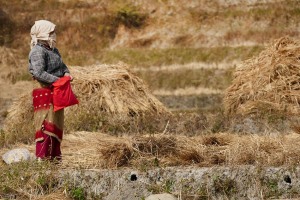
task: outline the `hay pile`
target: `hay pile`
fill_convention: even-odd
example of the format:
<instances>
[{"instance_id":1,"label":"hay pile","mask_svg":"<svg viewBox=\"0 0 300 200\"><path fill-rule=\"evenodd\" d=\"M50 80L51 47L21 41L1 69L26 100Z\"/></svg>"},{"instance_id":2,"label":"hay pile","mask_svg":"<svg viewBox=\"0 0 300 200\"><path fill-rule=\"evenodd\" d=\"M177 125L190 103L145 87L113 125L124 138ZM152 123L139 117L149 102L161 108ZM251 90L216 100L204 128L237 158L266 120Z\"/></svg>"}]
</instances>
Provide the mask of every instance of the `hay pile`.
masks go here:
<instances>
[{"instance_id":1,"label":"hay pile","mask_svg":"<svg viewBox=\"0 0 300 200\"><path fill-rule=\"evenodd\" d=\"M300 100L300 44L298 41L288 38L280 38L262 52L258 56L245 61L237 68L234 74L234 79L231 86L226 90L225 94L224 103L226 112L231 116L238 115L243 115L243 116L255 113L271 113L269 112L285 113L285 115L296 115L300 114L299 104Z\"/></svg>"},{"instance_id":2,"label":"hay pile","mask_svg":"<svg viewBox=\"0 0 300 200\"><path fill-rule=\"evenodd\" d=\"M80 102L80 106L74 106L67 109L66 125L73 128L73 130L87 130L91 131L100 129L104 131L117 132L139 132L144 130L149 126L153 125L157 127L153 128L162 129L162 127L157 126L162 119L169 116L169 112L160 101L157 100L150 92L142 80L130 72L125 65L120 64L118 65L98 65L86 67L74 67L70 68L71 74L75 77L73 83L73 90L78 97Z\"/></svg>"},{"instance_id":3,"label":"hay pile","mask_svg":"<svg viewBox=\"0 0 300 200\"><path fill-rule=\"evenodd\" d=\"M72 85L73 90L80 102L80 104L66 109L65 125L67 130L87 130L91 131L98 130L116 132L129 132L135 130L137 132L149 125L145 124L149 122L151 126L170 114L166 108L152 95L141 79L129 72L126 66L121 64L117 65L99 65L84 67L70 67L70 71L74 78ZM33 110L31 100L31 90L26 95L22 97L12 106L4 123L4 130L7 136L6 141L23 141L26 137L30 142L33 136L34 130L32 122L33 116Z\"/></svg>"},{"instance_id":4,"label":"hay pile","mask_svg":"<svg viewBox=\"0 0 300 200\"><path fill-rule=\"evenodd\" d=\"M73 90L79 98L82 106L89 106L96 103L99 107L98 109L105 112L113 114L129 114L131 115L142 114L146 112L153 113L163 113L167 112L164 106L153 96L140 78L129 72L127 66L119 64L121 65L98 65L87 67L73 67L70 69L72 74L75 78L73 84Z\"/></svg>"}]
</instances>

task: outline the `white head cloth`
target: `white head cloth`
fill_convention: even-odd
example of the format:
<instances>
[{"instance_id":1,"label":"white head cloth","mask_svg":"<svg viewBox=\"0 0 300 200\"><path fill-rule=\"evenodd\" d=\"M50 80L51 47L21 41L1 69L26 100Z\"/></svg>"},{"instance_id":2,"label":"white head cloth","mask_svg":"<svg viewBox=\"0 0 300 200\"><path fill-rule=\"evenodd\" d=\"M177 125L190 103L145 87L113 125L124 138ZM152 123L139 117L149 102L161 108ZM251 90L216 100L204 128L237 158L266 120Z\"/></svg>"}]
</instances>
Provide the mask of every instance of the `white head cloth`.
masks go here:
<instances>
[{"instance_id":1,"label":"white head cloth","mask_svg":"<svg viewBox=\"0 0 300 200\"><path fill-rule=\"evenodd\" d=\"M38 40L43 40L48 42L50 46L52 48L51 46L54 46L51 44L56 42L56 40L55 35L50 37L50 33L54 31L56 26L56 25L49 21L45 20L39 20L34 22L36 23L32 26L31 31L31 48L36 45Z\"/></svg>"}]
</instances>

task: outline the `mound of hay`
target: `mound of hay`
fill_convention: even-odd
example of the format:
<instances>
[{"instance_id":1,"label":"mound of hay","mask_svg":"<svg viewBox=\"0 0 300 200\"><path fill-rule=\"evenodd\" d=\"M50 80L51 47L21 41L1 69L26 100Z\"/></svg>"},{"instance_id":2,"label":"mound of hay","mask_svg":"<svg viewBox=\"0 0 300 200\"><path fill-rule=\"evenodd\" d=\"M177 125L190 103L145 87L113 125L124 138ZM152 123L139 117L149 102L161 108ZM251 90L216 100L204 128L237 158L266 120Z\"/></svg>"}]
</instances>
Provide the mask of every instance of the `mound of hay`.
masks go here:
<instances>
[{"instance_id":1,"label":"mound of hay","mask_svg":"<svg viewBox=\"0 0 300 200\"><path fill-rule=\"evenodd\" d=\"M274 114L283 117L294 115L298 115L300 112L299 106L300 98L300 44L299 42L289 38L282 38L277 40L271 45L263 51L258 56L245 61L237 68L234 74L234 79L231 86L226 90L224 100L225 110L229 116L248 116L252 114L259 115L268 114Z\"/></svg>"},{"instance_id":2,"label":"mound of hay","mask_svg":"<svg viewBox=\"0 0 300 200\"><path fill-rule=\"evenodd\" d=\"M157 130L159 124L162 119L170 114L163 104L154 97L140 78L129 72L126 66L120 64L118 65L99 65L84 67L70 67L71 74L75 78L71 85L81 104L66 109L65 125L68 130L87 130L92 131L97 130L108 131L116 133L121 132L139 132L139 131L152 128ZM34 132L32 121L33 117L33 111L31 99L31 92L19 99L10 109L4 124L4 130L10 139L17 140L23 136L25 138L31 139Z\"/></svg>"},{"instance_id":3,"label":"mound of hay","mask_svg":"<svg viewBox=\"0 0 300 200\"><path fill-rule=\"evenodd\" d=\"M231 86L226 90L224 103L226 111L230 114L245 114L253 112L259 112L258 108L267 106L269 108L277 110L284 110L294 114L299 114L300 112L299 106L300 98L300 42L287 38L281 38L262 52L258 56L245 61L237 68L234 75L234 79Z\"/></svg>"},{"instance_id":4,"label":"mound of hay","mask_svg":"<svg viewBox=\"0 0 300 200\"><path fill-rule=\"evenodd\" d=\"M118 65L101 65L86 67L75 67L71 68L71 74L75 77L73 83L73 90L78 97L80 102L80 106L74 106L67 110L67 117L66 119L67 127L73 127L73 130L91 130L89 131L100 129L112 132L138 132L147 129L146 125L150 130L152 125L157 128L163 118L170 115L169 111L165 108L163 104L152 95L142 80L130 72L125 65L120 64Z\"/></svg>"},{"instance_id":5,"label":"mound of hay","mask_svg":"<svg viewBox=\"0 0 300 200\"><path fill-rule=\"evenodd\" d=\"M98 66L82 67L75 67L71 68L71 73L75 78L73 84L73 90L79 98L82 106L96 104L100 107L98 109L111 114L128 114L133 115L147 112L154 113L165 113L167 110L149 91L141 79L129 72L126 66L118 65L96 65Z\"/></svg>"}]
</instances>

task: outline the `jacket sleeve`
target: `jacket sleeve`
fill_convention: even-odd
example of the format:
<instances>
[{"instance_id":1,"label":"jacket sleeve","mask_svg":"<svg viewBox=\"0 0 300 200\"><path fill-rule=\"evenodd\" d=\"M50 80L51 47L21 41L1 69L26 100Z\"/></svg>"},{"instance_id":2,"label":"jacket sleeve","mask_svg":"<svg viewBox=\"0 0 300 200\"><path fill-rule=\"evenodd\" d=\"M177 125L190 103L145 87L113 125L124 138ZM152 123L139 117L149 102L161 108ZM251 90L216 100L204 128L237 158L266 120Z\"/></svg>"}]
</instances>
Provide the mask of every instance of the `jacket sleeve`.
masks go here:
<instances>
[{"instance_id":1,"label":"jacket sleeve","mask_svg":"<svg viewBox=\"0 0 300 200\"><path fill-rule=\"evenodd\" d=\"M67 74L65 73L70 74L70 72L68 68L62 60L62 59L60 60L62 61L62 65L61 66L63 74ZM61 58L61 54L60 53L58 49L56 47L55 50L60 57Z\"/></svg>"},{"instance_id":2,"label":"jacket sleeve","mask_svg":"<svg viewBox=\"0 0 300 200\"><path fill-rule=\"evenodd\" d=\"M63 73L65 74L67 74L65 73L70 74L70 72L67 66L63 63L62 62Z\"/></svg>"},{"instance_id":3,"label":"jacket sleeve","mask_svg":"<svg viewBox=\"0 0 300 200\"><path fill-rule=\"evenodd\" d=\"M32 51L29 57L29 72L39 81L40 81L51 84L57 80L59 79L59 78L51 74L47 73L46 68L46 64L45 59L46 61L46 55L44 52L40 51Z\"/></svg>"}]
</instances>

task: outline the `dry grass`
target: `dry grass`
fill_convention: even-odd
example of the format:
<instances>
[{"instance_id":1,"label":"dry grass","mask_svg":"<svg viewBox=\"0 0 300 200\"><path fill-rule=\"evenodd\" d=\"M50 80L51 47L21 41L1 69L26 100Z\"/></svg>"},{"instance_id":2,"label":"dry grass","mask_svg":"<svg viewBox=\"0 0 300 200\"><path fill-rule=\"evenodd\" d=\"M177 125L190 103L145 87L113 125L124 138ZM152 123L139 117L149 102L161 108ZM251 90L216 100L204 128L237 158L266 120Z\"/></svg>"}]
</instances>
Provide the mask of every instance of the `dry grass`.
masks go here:
<instances>
[{"instance_id":1,"label":"dry grass","mask_svg":"<svg viewBox=\"0 0 300 200\"><path fill-rule=\"evenodd\" d=\"M141 71L136 73L146 81L150 86L152 90L160 89L173 90L182 88L193 87L202 87L220 90L225 90L230 84L232 80L232 76L233 68L225 69L226 70L221 69L217 70L213 69L189 69L167 70L163 70L155 72Z\"/></svg>"},{"instance_id":2,"label":"dry grass","mask_svg":"<svg viewBox=\"0 0 300 200\"><path fill-rule=\"evenodd\" d=\"M299 126L299 120L297 116L299 115L300 87L300 80L299 76L300 66L300 45L299 41L285 37L277 40L263 51L258 56L247 60L237 67L234 76L231 86L225 91L224 104L226 115L231 116L233 126L240 124L244 132L268 132L272 131L289 132L291 129L296 131ZM245 127L243 120L254 122L256 125L249 127ZM252 131L257 128L261 130L258 131Z\"/></svg>"},{"instance_id":3,"label":"dry grass","mask_svg":"<svg viewBox=\"0 0 300 200\"><path fill-rule=\"evenodd\" d=\"M9 144L14 143L20 141L27 143L32 141L32 137L34 133L33 114L32 98L30 93L22 96L15 102L14 103L8 111L8 115L5 119L4 126L4 142L5 144Z\"/></svg>"},{"instance_id":4,"label":"dry grass","mask_svg":"<svg viewBox=\"0 0 300 200\"><path fill-rule=\"evenodd\" d=\"M35 198L32 199L41 200L69 200L73 199L67 196L67 195L62 192L53 192L53 193L46 195L38 196Z\"/></svg>"},{"instance_id":5,"label":"dry grass","mask_svg":"<svg viewBox=\"0 0 300 200\"><path fill-rule=\"evenodd\" d=\"M23 67L27 65L27 60L22 59L22 56L20 55L18 50L2 46L2 48L0 45L0 71L1 69L0 76L0 82L2 78L3 80L7 81L2 84L5 85L9 84L9 80L11 83L15 83L18 81L27 80L31 80L31 76L27 73L24 73L25 69L27 69Z\"/></svg>"},{"instance_id":6,"label":"dry grass","mask_svg":"<svg viewBox=\"0 0 300 200\"><path fill-rule=\"evenodd\" d=\"M300 47L298 41L287 38L281 38L276 41L258 56L245 61L237 68L234 74L234 79L230 87L226 90L224 102L225 104L225 110L230 114L248 114L254 112L261 112L260 108L266 107L267 110L284 111L290 114L299 114L299 105L300 97L299 92L300 86L299 82L300 63L299 59L300 53Z\"/></svg>"},{"instance_id":7,"label":"dry grass","mask_svg":"<svg viewBox=\"0 0 300 200\"><path fill-rule=\"evenodd\" d=\"M256 9L254 5L243 11L234 6L227 7L214 2L205 4L204 10L199 10L200 6L190 7L187 11L183 1L179 0L172 7L168 1L156 1L154 6L142 3L135 3L147 10L142 10L153 15L146 28L136 31L144 37L133 37L127 33L136 32L128 29L120 40L113 41L118 27L109 27L109 24L102 24L103 20L114 15L109 9L126 3L119 1L113 2L110 7L104 0L101 5L94 1L90 4L79 0L65 1L60 2L51 0L48 5L43 1L36 2L2 1L4 9L9 13L16 26L11 46L19 50L0 49L0 61L1 75L15 81L29 78L10 70L16 67L20 72L20 66L26 66L29 40L28 32L35 19L47 17L58 25L59 47L67 64L82 65L91 64L97 61L104 63L115 63L120 60L138 67L160 66L176 63L183 64L200 61L210 63L245 59L261 50L261 47L222 47L210 48L220 44L231 45L248 43L257 44L285 34L295 36L299 34L294 25L299 21L298 1L283 1L277 5L273 4L259 4ZM235 135L227 133L199 135L208 125L207 119L196 116L191 119L185 115L169 121L160 116L167 112L148 91L140 80L133 77L124 69L120 70L117 65L110 71L100 71L108 69L104 65L100 67L71 68L75 78L74 89L80 99L80 106L67 109L66 118L67 128L71 130L101 130L117 133L130 133L154 130L163 134L145 136L130 135L119 137L92 132L77 132L66 135L62 143L63 159L62 168L106 168L129 167L145 168L156 166L179 166L183 165L202 166L233 166L246 164L268 166L299 166L299 135L293 134L282 136ZM229 114L247 114L267 109L272 112L276 110L299 114L297 87L298 65L298 57L297 44L294 48L283 43L270 49L271 54L263 52L257 60L253 59L245 62L250 67L240 68L240 78L234 80L237 88L233 87L234 95L229 97L233 100L227 106ZM68 199L61 191L49 190L49 185L45 185L44 181L53 181L43 176L48 168L38 169L34 166L29 169L22 165L10 167L1 165L1 189L7 189L5 194L15 194L22 199ZM8 145L18 141L31 143L27 147L34 152L33 139L32 110L30 94L20 98L9 112L6 124L5 140ZM138 73L149 83L161 88L157 81L164 81L165 85L177 88L180 83L182 87L191 86L199 86L199 76L191 70L185 73L185 78L195 74L194 82L189 84L177 82L184 76L165 74L158 74ZM202 32L210 34L216 30L223 31L223 35L192 35L188 33L181 34L180 30L186 31L183 25L187 21L195 28L203 27ZM110 45L122 41L128 42L133 40L133 47L147 47L152 45L155 49L140 49L102 50ZM252 75L260 77L248 85L243 83ZM269 86L273 95L266 97L273 100L265 102L266 95L263 90L270 91ZM265 77L265 73L270 63L276 65ZM26 184L20 180L20 171L25 175ZM228 78L224 84L219 82L221 90L228 82ZM171 28L175 34L164 34ZM215 85L205 81L202 86ZM280 59L293 64L282 64ZM148 36L156 30L155 37ZM196 49L184 48L194 46L200 48ZM140 105L136 105L136 99L140 99ZM295 125L294 129L299 132L299 126ZM265 67L256 68L257 63ZM187 131L192 137L183 135ZM193 15L192 24L190 19L188 15ZM173 135L169 133L180 133L182 135ZM222 30L223 25L230 28ZM39 192L31 195L30 191ZM171 14L165 16L166 10ZM201 47L208 44L209 48ZM196 33L192 28L190 33ZM167 49L175 46L177 49ZM129 3L134 1L124 1Z\"/></svg>"},{"instance_id":8,"label":"dry grass","mask_svg":"<svg viewBox=\"0 0 300 200\"><path fill-rule=\"evenodd\" d=\"M110 64L120 61L124 62L134 67L135 67L136 71L143 71L139 68L143 67L144 70L148 69L152 71L159 71L152 68L159 67L159 70L171 70L175 68L182 69L183 64L191 67L183 67L185 69L212 69L207 67L200 67L205 63L210 66L219 66L226 62L231 64L230 68L234 66L233 62L247 59L254 55L256 55L262 50L262 46L258 45L255 46L238 46L234 47L228 46L206 47L190 48L186 47L168 48L157 48L153 49L149 48L120 48L112 50L102 50L101 53L97 54L97 59L104 63ZM226 67L221 69L227 69ZM195 67L192 66L194 63Z\"/></svg>"},{"instance_id":9,"label":"dry grass","mask_svg":"<svg viewBox=\"0 0 300 200\"><path fill-rule=\"evenodd\" d=\"M66 185L62 184L57 178L57 169L63 169L67 171L75 168L80 170L87 169L100 169L107 168L112 169L128 167L145 171L154 167L177 166L187 166L202 167L221 166L236 167L239 165L250 165L259 166L253 175L258 182L253 183L251 178L250 183L255 184L258 188L272 186L270 182L261 182L266 181L265 176L260 173L261 167L279 166L291 168L298 166L300 161L299 138L299 134L292 134L284 136L272 137L268 136L248 135L240 136L228 133L211 134L194 137L190 137L179 135L164 134L144 136L130 136L116 137L96 132L76 132L66 136L62 144L63 159L61 164L54 166L48 163L21 163L13 165L0 165L2 172L0 176L0 195L8 199L14 197L21 199L70 199L75 199L75 191L79 191L78 195L85 195L85 188L76 187L75 181L70 180ZM223 175L218 175L218 168L212 177L207 177L215 184L212 188L224 189L233 182L226 183L227 179L222 179ZM266 192L277 192L270 188L262 190L266 196ZM23 146L33 151L35 145L23 145ZM188 187L188 194L197 192ZM160 187L165 187L157 184L156 191L160 191ZM209 188L213 186L208 185Z\"/></svg>"},{"instance_id":10,"label":"dry grass","mask_svg":"<svg viewBox=\"0 0 300 200\"><path fill-rule=\"evenodd\" d=\"M16 199L14 198L23 199L42 199L45 195L45 199L51 199L46 197L49 193L53 197L57 196L61 197L55 199L65 199L62 194L58 194L57 188L59 184L55 176L57 170L57 166L55 166L50 163L39 163L35 162L31 163L25 162L21 162L13 165L9 165L1 166L2 172L0 177L1 181L0 188L0 194L1 198L8 199Z\"/></svg>"},{"instance_id":11,"label":"dry grass","mask_svg":"<svg viewBox=\"0 0 300 200\"><path fill-rule=\"evenodd\" d=\"M101 162L97 153L98 143L101 138L109 138L110 136L102 134L98 132L87 132L81 131L83 132L76 132L71 134L65 135L63 142L61 147L63 155L63 161L61 167L66 168L87 168L91 169L99 167Z\"/></svg>"},{"instance_id":12,"label":"dry grass","mask_svg":"<svg viewBox=\"0 0 300 200\"><path fill-rule=\"evenodd\" d=\"M137 168L143 170L154 167L177 166L196 166L201 167L224 166L254 165L264 167L277 166L285 166L289 167L298 166L300 162L300 135L296 134L292 134L281 136L238 135L227 133L209 134L190 137L182 135L160 134L137 136L139 135L117 137L97 132L86 132L82 131L66 135L62 143L62 148L63 160L59 167L65 169L93 169L106 168L113 169L121 167L128 167ZM34 144L28 145L18 144L15 146L28 148L32 153L34 150ZM5 153L5 148L0 151Z\"/></svg>"},{"instance_id":13,"label":"dry grass","mask_svg":"<svg viewBox=\"0 0 300 200\"><path fill-rule=\"evenodd\" d=\"M293 134L285 136L278 136L274 137L270 136L245 135L241 136L225 133L219 133L219 134L191 137L176 135L160 135L129 137L129 136L118 138L103 138L99 141L98 146L99 158L104 160L104 167L112 168L124 166L142 167L165 166L191 165L200 166L213 166L217 165L232 166L241 165L276 166L294 166L298 165L300 161L299 139L299 135Z\"/></svg>"}]
</instances>

